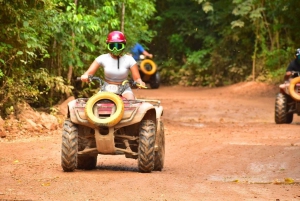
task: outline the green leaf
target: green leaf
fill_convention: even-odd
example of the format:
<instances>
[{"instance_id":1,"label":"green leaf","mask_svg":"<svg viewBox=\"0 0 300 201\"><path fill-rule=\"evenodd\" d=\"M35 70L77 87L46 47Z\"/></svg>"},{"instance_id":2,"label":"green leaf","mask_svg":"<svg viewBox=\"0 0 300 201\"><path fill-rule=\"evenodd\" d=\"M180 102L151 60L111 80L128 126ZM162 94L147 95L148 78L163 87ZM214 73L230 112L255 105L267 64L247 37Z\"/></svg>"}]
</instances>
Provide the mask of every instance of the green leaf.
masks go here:
<instances>
[{"instance_id":1,"label":"green leaf","mask_svg":"<svg viewBox=\"0 0 300 201\"><path fill-rule=\"evenodd\" d=\"M250 18L253 20L260 18L262 18L261 12L265 10L265 8L260 8L253 10L250 14Z\"/></svg>"},{"instance_id":2,"label":"green leaf","mask_svg":"<svg viewBox=\"0 0 300 201\"><path fill-rule=\"evenodd\" d=\"M213 7L211 3L209 2L204 2L206 3L202 4L202 8L205 13L208 13L209 11L213 11Z\"/></svg>"},{"instance_id":3,"label":"green leaf","mask_svg":"<svg viewBox=\"0 0 300 201\"><path fill-rule=\"evenodd\" d=\"M67 11L73 10L72 9L72 7L71 6L67 6Z\"/></svg>"},{"instance_id":4,"label":"green leaf","mask_svg":"<svg viewBox=\"0 0 300 201\"><path fill-rule=\"evenodd\" d=\"M231 28L240 27L241 28L242 26L243 28L245 23L241 20L235 20L237 21L232 21L231 24Z\"/></svg>"},{"instance_id":5,"label":"green leaf","mask_svg":"<svg viewBox=\"0 0 300 201\"><path fill-rule=\"evenodd\" d=\"M23 24L24 27L28 27L29 25L30 24L26 21L24 21Z\"/></svg>"},{"instance_id":6,"label":"green leaf","mask_svg":"<svg viewBox=\"0 0 300 201\"><path fill-rule=\"evenodd\" d=\"M200 3L207 1L205 0L197 0L198 4L202 4Z\"/></svg>"}]
</instances>

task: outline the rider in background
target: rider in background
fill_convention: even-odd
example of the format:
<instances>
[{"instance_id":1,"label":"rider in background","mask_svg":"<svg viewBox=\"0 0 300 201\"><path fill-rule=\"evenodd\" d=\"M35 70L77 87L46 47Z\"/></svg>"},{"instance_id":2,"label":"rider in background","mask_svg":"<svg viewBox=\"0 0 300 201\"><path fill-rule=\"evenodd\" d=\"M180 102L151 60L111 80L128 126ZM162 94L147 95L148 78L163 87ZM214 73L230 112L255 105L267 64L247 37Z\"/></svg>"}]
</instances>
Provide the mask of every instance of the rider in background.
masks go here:
<instances>
[{"instance_id":1,"label":"rider in background","mask_svg":"<svg viewBox=\"0 0 300 201\"><path fill-rule=\"evenodd\" d=\"M300 49L299 47L296 51L295 55L295 59L292 61L291 61L286 70L286 73L284 77L285 84L289 83L289 79L291 78L292 72L293 71L295 71L300 72Z\"/></svg>"},{"instance_id":2,"label":"rider in background","mask_svg":"<svg viewBox=\"0 0 300 201\"><path fill-rule=\"evenodd\" d=\"M94 75L99 67L103 67L105 79L104 86L108 84L121 85L123 81L127 79L129 71L131 71L131 75L134 81L141 85L141 86L145 86L145 83L141 79L138 68L137 63L133 58L133 57L128 55L124 53L124 51L126 44L126 37L122 32L118 31L113 31L108 34L106 41L107 45L107 49L109 53L98 56L83 75L81 75L81 81L88 82L88 75ZM122 95L124 97L131 100L135 99L135 97L129 85L128 85Z\"/></svg>"},{"instance_id":3,"label":"rider in background","mask_svg":"<svg viewBox=\"0 0 300 201\"><path fill-rule=\"evenodd\" d=\"M138 61L141 54L145 55L146 57L153 58L153 55L146 51L141 44L138 43L137 42L131 50L131 53L133 57L136 61Z\"/></svg>"}]
</instances>

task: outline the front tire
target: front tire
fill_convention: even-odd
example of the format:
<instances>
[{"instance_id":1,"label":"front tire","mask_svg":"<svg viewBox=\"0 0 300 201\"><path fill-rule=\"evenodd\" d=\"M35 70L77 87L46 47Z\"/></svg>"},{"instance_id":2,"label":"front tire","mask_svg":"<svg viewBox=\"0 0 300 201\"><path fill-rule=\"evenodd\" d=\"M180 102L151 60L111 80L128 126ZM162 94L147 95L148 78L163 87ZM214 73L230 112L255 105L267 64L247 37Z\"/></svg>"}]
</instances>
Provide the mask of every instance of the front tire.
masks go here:
<instances>
[{"instance_id":1,"label":"front tire","mask_svg":"<svg viewBox=\"0 0 300 201\"><path fill-rule=\"evenodd\" d=\"M290 124L293 120L293 113L288 113L289 110L288 101L289 98L288 95L280 93L279 92L276 96L275 105L275 120L276 124Z\"/></svg>"},{"instance_id":2,"label":"front tire","mask_svg":"<svg viewBox=\"0 0 300 201\"><path fill-rule=\"evenodd\" d=\"M150 81L150 83L149 83L152 89L158 89L160 85L160 76L159 72L156 72L155 74L151 76Z\"/></svg>"},{"instance_id":3,"label":"front tire","mask_svg":"<svg viewBox=\"0 0 300 201\"><path fill-rule=\"evenodd\" d=\"M63 126L62 142L61 157L61 165L64 171L66 172L70 172L74 171L77 165L78 147L78 131L77 126L70 121L70 119L66 119Z\"/></svg>"},{"instance_id":4,"label":"front tire","mask_svg":"<svg viewBox=\"0 0 300 201\"><path fill-rule=\"evenodd\" d=\"M155 152L155 158L154 167L154 171L160 171L162 170L164 166L165 150L165 138L164 129L164 125L162 121L160 121L160 130L159 135L156 136L156 142L157 150Z\"/></svg>"},{"instance_id":5,"label":"front tire","mask_svg":"<svg viewBox=\"0 0 300 201\"><path fill-rule=\"evenodd\" d=\"M139 133L139 137L138 158L138 168L140 172L145 173L150 173L154 168L154 158L155 142L155 138L156 128L155 123L151 120L142 120L141 123Z\"/></svg>"}]
</instances>

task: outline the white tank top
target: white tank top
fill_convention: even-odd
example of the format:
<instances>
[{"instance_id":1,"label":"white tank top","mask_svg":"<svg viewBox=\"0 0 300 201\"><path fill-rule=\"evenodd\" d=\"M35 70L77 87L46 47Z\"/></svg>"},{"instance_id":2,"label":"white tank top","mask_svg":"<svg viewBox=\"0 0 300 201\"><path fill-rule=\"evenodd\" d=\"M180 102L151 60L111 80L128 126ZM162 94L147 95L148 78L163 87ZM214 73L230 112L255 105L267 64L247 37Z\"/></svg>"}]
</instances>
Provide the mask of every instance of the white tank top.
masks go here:
<instances>
[{"instance_id":1,"label":"white tank top","mask_svg":"<svg viewBox=\"0 0 300 201\"><path fill-rule=\"evenodd\" d=\"M132 66L136 64L136 62L133 58L132 56L127 55L123 55L123 56L119 58L119 65L118 63L118 59L113 58L109 53L108 54L104 54L99 56L95 59L98 64L104 68L104 70L105 80L113 82L122 82L127 79L129 71Z\"/></svg>"}]
</instances>

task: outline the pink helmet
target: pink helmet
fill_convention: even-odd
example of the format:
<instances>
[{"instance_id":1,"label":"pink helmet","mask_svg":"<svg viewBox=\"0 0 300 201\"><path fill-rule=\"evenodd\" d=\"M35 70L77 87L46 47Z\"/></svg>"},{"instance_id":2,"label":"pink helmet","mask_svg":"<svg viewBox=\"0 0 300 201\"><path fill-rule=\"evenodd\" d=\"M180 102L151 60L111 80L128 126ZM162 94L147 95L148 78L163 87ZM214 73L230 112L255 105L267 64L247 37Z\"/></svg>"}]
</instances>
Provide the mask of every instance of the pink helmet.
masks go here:
<instances>
[{"instance_id":1,"label":"pink helmet","mask_svg":"<svg viewBox=\"0 0 300 201\"><path fill-rule=\"evenodd\" d=\"M107 37L106 42L107 43L115 42L124 43L126 44L126 38L124 34L122 32L118 31L113 31L109 33Z\"/></svg>"}]
</instances>

